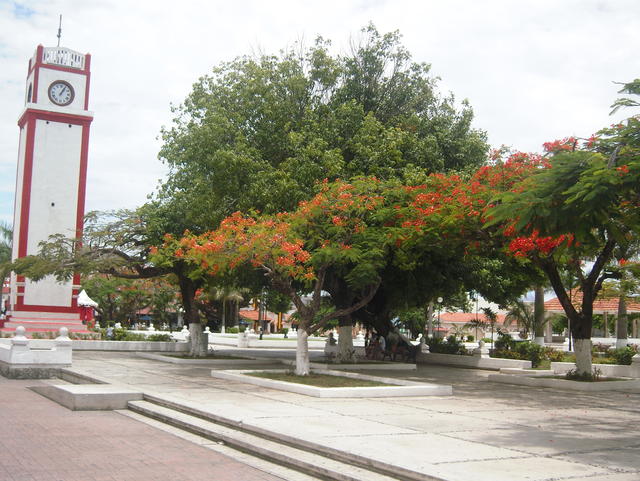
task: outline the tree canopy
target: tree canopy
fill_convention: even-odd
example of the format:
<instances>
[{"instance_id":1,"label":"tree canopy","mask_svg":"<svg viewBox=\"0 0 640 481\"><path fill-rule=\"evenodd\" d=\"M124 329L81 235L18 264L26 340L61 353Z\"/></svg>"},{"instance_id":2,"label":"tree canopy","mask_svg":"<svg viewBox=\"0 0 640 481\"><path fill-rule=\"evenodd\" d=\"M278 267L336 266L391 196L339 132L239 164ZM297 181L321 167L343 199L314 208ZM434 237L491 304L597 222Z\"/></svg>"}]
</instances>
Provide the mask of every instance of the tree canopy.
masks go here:
<instances>
[{"instance_id":1,"label":"tree canopy","mask_svg":"<svg viewBox=\"0 0 640 481\"><path fill-rule=\"evenodd\" d=\"M382 35L371 25L362 30L363 39L346 55L331 55L329 42L319 37L311 48L296 45L276 56L241 57L215 68L211 74L200 78L183 104L174 109L176 116L172 126L163 130L164 144L159 156L170 168L170 175L155 197L160 204L170 206L180 220L177 224L198 233L216 227L223 218L236 211L258 210L267 213L294 210L298 203L313 196L313 184L324 179L349 179L357 175L374 176L382 180L396 178L408 184L421 183L430 172L477 166L485 161L487 148L485 134L471 127L473 112L465 101L458 108L452 95L442 96L437 90L437 80L429 75L430 66L413 62L408 51L402 46L398 31Z\"/></svg>"}]
</instances>

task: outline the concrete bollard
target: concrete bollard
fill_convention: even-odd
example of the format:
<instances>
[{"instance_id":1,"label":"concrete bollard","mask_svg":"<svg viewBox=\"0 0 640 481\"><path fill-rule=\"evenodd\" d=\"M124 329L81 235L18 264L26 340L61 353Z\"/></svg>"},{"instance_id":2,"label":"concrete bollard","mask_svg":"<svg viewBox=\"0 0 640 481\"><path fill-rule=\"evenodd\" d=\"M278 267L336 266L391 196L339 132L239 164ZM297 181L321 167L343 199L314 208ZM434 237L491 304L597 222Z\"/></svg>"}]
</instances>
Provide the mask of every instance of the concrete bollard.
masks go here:
<instances>
[{"instance_id":1,"label":"concrete bollard","mask_svg":"<svg viewBox=\"0 0 640 481\"><path fill-rule=\"evenodd\" d=\"M67 327L61 327L59 330L59 336L55 340L55 345L57 350L71 350L72 346L72 341L68 335L69 332Z\"/></svg>"},{"instance_id":2,"label":"concrete bollard","mask_svg":"<svg viewBox=\"0 0 640 481\"><path fill-rule=\"evenodd\" d=\"M636 378L640 378L640 354L635 354L632 358L632 362L630 368L630 376Z\"/></svg>"},{"instance_id":3,"label":"concrete bollard","mask_svg":"<svg viewBox=\"0 0 640 481\"><path fill-rule=\"evenodd\" d=\"M249 335L248 330L244 330L246 331L240 332L238 333L237 346L239 348L248 348L249 346Z\"/></svg>"},{"instance_id":4,"label":"concrete bollard","mask_svg":"<svg viewBox=\"0 0 640 481\"><path fill-rule=\"evenodd\" d=\"M485 342L481 339L478 343L478 347L472 351L473 356L474 356L482 358L489 358L489 349L485 346Z\"/></svg>"}]
</instances>

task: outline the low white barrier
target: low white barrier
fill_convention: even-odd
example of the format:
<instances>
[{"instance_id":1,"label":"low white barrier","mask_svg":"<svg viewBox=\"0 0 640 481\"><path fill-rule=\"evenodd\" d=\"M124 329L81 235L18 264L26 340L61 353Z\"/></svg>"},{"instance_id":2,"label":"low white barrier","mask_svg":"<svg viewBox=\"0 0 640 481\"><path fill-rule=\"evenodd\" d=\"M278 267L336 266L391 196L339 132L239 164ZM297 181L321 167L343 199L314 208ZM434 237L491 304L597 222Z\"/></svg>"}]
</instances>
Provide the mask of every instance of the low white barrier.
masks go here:
<instances>
[{"instance_id":1,"label":"low white barrier","mask_svg":"<svg viewBox=\"0 0 640 481\"><path fill-rule=\"evenodd\" d=\"M31 341L25 337L25 328L21 326L16 328L14 337L0 344L0 373L6 377L13 378L51 378L58 369L71 366L72 360L72 342L68 336L68 329L64 327L60 329L59 336L54 340L46 340L46 346L36 349L30 345Z\"/></svg>"},{"instance_id":2,"label":"low white barrier","mask_svg":"<svg viewBox=\"0 0 640 481\"><path fill-rule=\"evenodd\" d=\"M531 361L510 359L484 357L479 355L460 355L452 354L430 353L420 352L417 357L417 364L434 364L483 369L494 370L498 370L501 368L532 368Z\"/></svg>"},{"instance_id":3,"label":"low white barrier","mask_svg":"<svg viewBox=\"0 0 640 481\"><path fill-rule=\"evenodd\" d=\"M289 336L286 340L283 335L265 334L262 340L259 339L259 335L251 333L244 336L244 333L225 334L217 333L211 333L209 336L209 343L213 344L239 347L258 348L297 349L297 338ZM324 348L325 342L325 338L309 338L308 342L309 348L313 349Z\"/></svg>"},{"instance_id":4,"label":"low white barrier","mask_svg":"<svg viewBox=\"0 0 640 481\"><path fill-rule=\"evenodd\" d=\"M592 364L593 369L599 369L602 375L609 377L623 377L640 378L640 355L635 355L631 365L594 364ZM557 374L563 374L576 368L575 363L565 362L552 362L550 368Z\"/></svg>"}]
</instances>

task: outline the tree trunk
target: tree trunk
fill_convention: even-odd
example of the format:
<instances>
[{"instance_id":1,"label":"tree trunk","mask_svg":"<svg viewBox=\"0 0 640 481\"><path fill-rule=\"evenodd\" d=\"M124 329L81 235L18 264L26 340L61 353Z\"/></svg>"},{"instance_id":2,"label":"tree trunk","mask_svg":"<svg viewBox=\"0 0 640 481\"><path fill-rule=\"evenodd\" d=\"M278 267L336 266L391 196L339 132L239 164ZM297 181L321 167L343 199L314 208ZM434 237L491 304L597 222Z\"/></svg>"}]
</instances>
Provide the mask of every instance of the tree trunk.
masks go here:
<instances>
[{"instance_id":1,"label":"tree trunk","mask_svg":"<svg viewBox=\"0 0 640 481\"><path fill-rule=\"evenodd\" d=\"M308 345L308 335L306 327L299 326L297 332L297 339L296 360L295 375L307 376L310 372L310 365Z\"/></svg>"},{"instance_id":2,"label":"tree trunk","mask_svg":"<svg viewBox=\"0 0 640 481\"><path fill-rule=\"evenodd\" d=\"M603 314L603 337L608 339L609 335L608 316L608 312L605 311Z\"/></svg>"},{"instance_id":3,"label":"tree trunk","mask_svg":"<svg viewBox=\"0 0 640 481\"><path fill-rule=\"evenodd\" d=\"M222 316L221 333L225 334L226 320L226 302L224 299L222 302L222 308L223 306L222 312Z\"/></svg>"},{"instance_id":4,"label":"tree trunk","mask_svg":"<svg viewBox=\"0 0 640 481\"><path fill-rule=\"evenodd\" d=\"M576 359L576 369L579 374L592 374L592 354L591 350L592 344L591 339L586 339L582 338L580 339L575 339L574 344L575 353Z\"/></svg>"},{"instance_id":5,"label":"tree trunk","mask_svg":"<svg viewBox=\"0 0 640 481\"><path fill-rule=\"evenodd\" d=\"M534 333L535 343L544 346L544 328L545 322L544 299L544 288L540 286L535 287L534 310Z\"/></svg>"},{"instance_id":6,"label":"tree trunk","mask_svg":"<svg viewBox=\"0 0 640 481\"><path fill-rule=\"evenodd\" d=\"M433 302L429 302L427 305L426 310L426 331L423 335L427 337L429 337L433 336L433 322L434 306Z\"/></svg>"},{"instance_id":7,"label":"tree trunk","mask_svg":"<svg viewBox=\"0 0 640 481\"><path fill-rule=\"evenodd\" d=\"M179 276L179 283L182 299L182 303L185 313L185 319L189 326L190 355L194 357L206 356L208 348L208 336L204 335L202 326L198 310L195 304L195 294L198 287L194 281L185 276Z\"/></svg>"},{"instance_id":8,"label":"tree trunk","mask_svg":"<svg viewBox=\"0 0 640 481\"><path fill-rule=\"evenodd\" d=\"M545 333L544 340L545 338L545 343L551 343L553 340L553 335L552 324L548 319L545 325Z\"/></svg>"},{"instance_id":9,"label":"tree trunk","mask_svg":"<svg viewBox=\"0 0 640 481\"><path fill-rule=\"evenodd\" d=\"M339 335L338 342L338 358L340 362L349 363L354 362L354 351L352 331L353 327L351 324L347 325L339 326L338 331Z\"/></svg>"},{"instance_id":10,"label":"tree trunk","mask_svg":"<svg viewBox=\"0 0 640 481\"><path fill-rule=\"evenodd\" d=\"M339 320L338 335L338 361L344 363L352 363L354 360L353 333L353 324L351 314L343 317Z\"/></svg>"},{"instance_id":11,"label":"tree trunk","mask_svg":"<svg viewBox=\"0 0 640 481\"><path fill-rule=\"evenodd\" d=\"M625 296L620 294L617 317L616 340L616 348L618 349L623 348L627 346L628 329L627 318L627 308Z\"/></svg>"}]
</instances>

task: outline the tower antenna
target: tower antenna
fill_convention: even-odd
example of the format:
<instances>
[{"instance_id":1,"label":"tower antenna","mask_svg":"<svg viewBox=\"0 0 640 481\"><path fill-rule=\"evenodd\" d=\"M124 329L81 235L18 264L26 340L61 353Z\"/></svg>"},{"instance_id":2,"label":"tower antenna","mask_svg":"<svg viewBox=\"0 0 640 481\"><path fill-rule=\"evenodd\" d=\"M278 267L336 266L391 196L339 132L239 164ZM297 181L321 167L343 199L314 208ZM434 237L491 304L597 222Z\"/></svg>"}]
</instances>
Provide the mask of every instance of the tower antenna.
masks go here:
<instances>
[{"instance_id":1,"label":"tower antenna","mask_svg":"<svg viewBox=\"0 0 640 481\"><path fill-rule=\"evenodd\" d=\"M61 31L62 18L62 14L60 14L59 19L59 26L57 35L58 41L57 45L59 48L60 44L61 35L62 29Z\"/></svg>"}]
</instances>

